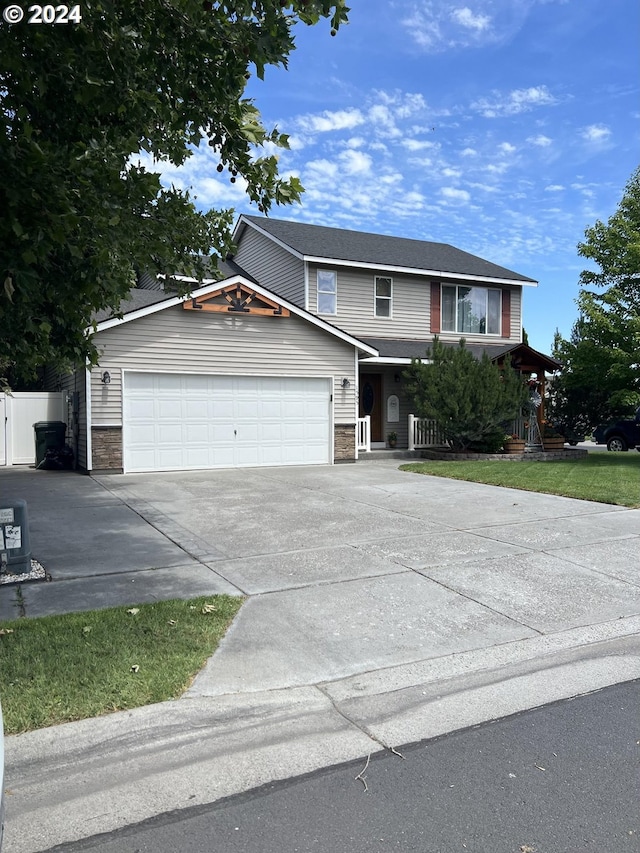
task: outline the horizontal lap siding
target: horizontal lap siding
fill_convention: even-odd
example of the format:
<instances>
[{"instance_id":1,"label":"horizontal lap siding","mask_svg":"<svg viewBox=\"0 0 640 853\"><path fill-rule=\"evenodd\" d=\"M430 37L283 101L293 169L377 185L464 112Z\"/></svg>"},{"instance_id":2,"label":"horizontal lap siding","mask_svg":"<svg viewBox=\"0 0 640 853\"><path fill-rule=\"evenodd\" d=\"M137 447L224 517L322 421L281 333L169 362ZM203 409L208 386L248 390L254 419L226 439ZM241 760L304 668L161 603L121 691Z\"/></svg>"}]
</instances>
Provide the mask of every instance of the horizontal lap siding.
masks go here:
<instances>
[{"instance_id":1,"label":"horizontal lap siding","mask_svg":"<svg viewBox=\"0 0 640 853\"><path fill-rule=\"evenodd\" d=\"M71 393L78 392L79 396L79 404L78 435L74 436L74 427L72 421L73 411L70 399L67 408L68 412L67 427L67 443L72 446L77 456L76 462L79 467L87 469L87 461L86 426L87 422L86 399L86 369L79 365L73 373L63 373L46 368L45 373L45 389L50 390L60 390ZM77 437L77 447L75 446Z\"/></svg>"},{"instance_id":2,"label":"horizontal lap siding","mask_svg":"<svg viewBox=\"0 0 640 853\"><path fill-rule=\"evenodd\" d=\"M361 337L424 338L430 335L430 281L420 277L359 270L339 267L337 271L337 315L323 317L349 333ZM393 283L392 318L375 318L374 276L391 276ZM331 265L321 266L312 265L309 273L310 309L314 314L317 310L317 269L332 269Z\"/></svg>"},{"instance_id":3,"label":"horizontal lap siding","mask_svg":"<svg viewBox=\"0 0 640 853\"><path fill-rule=\"evenodd\" d=\"M392 319L375 318L374 272L327 266L311 265L309 274L310 310L317 313L317 281L316 274L318 269L335 269L337 273L337 315L321 315L325 319L351 334L361 337L429 340L433 334L431 320L431 280L415 276L389 274L393 281ZM508 337L466 334L465 338L470 343L483 343L501 341L519 343L521 338L521 287L510 287L511 298L510 323L510 333ZM460 338L460 334L439 331L443 340ZM481 282L478 286L491 286Z\"/></svg>"},{"instance_id":4,"label":"horizontal lap siding","mask_svg":"<svg viewBox=\"0 0 640 853\"><path fill-rule=\"evenodd\" d=\"M299 306L304 308L304 263L267 238L248 228L244 232L234 260L244 270L252 276L262 285Z\"/></svg>"},{"instance_id":5,"label":"horizontal lap siding","mask_svg":"<svg viewBox=\"0 0 640 853\"><path fill-rule=\"evenodd\" d=\"M92 377L92 419L94 425L122 423L122 370L181 373L334 377L334 422L354 422L356 385L354 348L297 317L232 317L222 314L188 311L176 306L97 334L94 341L101 352L100 366L94 369ZM106 386L99 381L103 370L109 370L112 382ZM344 391L340 385L343 377L349 378L350 387Z\"/></svg>"}]
</instances>

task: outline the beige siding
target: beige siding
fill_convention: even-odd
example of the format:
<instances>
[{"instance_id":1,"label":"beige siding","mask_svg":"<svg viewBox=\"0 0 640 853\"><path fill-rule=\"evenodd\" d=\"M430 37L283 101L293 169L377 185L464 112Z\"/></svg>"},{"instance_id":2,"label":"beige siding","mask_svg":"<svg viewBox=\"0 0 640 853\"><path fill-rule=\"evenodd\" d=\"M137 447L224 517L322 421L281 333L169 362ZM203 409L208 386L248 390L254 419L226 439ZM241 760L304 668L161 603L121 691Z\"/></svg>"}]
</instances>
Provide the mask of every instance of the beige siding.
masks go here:
<instances>
[{"instance_id":1,"label":"beige siding","mask_svg":"<svg viewBox=\"0 0 640 853\"><path fill-rule=\"evenodd\" d=\"M354 348L296 316L285 317L237 316L205 312L185 311L178 305L96 334L95 342L101 352L100 366L92 372L92 421L94 425L122 424L122 371L127 369L155 372L333 377L334 381L334 423L354 423L356 415L355 391L356 385ZM99 380L105 368L111 375L110 385L103 385ZM349 378L350 387L344 391L341 385L343 377Z\"/></svg>"},{"instance_id":2,"label":"beige siding","mask_svg":"<svg viewBox=\"0 0 640 853\"><path fill-rule=\"evenodd\" d=\"M429 335L430 319L429 305L430 297L430 281L416 276L389 274L393 281L392 318L375 318L374 277L385 273L339 267L337 271L337 315L323 317L351 334L362 337L423 338ZM316 273L318 269L335 269L328 265L311 265L309 275L309 311L317 312L317 280Z\"/></svg>"},{"instance_id":3,"label":"beige siding","mask_svg":"<svg viewBox=\"0 0 640 853\"><path fill-rule=\"evenodd\" d=\"M304 262L295 257L269 239L247 227L243 234L234 259L239 265L262 285L304 309Z\"/></svg>"},{"instance_id":4,"label":"beige siding","mask_svg":"<svg viewBox=\"0 0 640 853\"><path fill-rule=\"evenodd\" d=\"M122 421L121 410L122 371L117 367L103 364L104 359L101 358L100 368L92 370L91 380L92 426L105 426L120 425ZM106 368L110 375L110 384L102 383L102 376ZM98 335L95 342L98 343Z\"/></svg>"},{"instance_id":5,"label":"beige siding","mask_svg":"<svg viewBox=\"0 0 640 853\"><path fill-rule=\"evenodd\" d=\"M87 429L86 386L85 378L86 372L84 366L78 366L73 373L63 373L54 370L46 369L45 374L45 389L50 390L60 390L68 393L66 412L67 436L67 443L73 448L76 459L76 466L87 470L87 445L86 441ZM78 418L74 419L73 402L71 395L74 391L78 393Z\"/></svg>"},{"instance_id":6,"label":"beige siding","mask_svg":"<svg viewBox=\"0 0 640 853\"><path fill-rule=\"evenodd\" d=\"M337 269L337 314L322 316L348 333L360 337L428 340L431 336L430 293L431 281L419 276L389 274L393 281L392 318L375 318L375 302L374 279L380 273L349 268L312 265L310 269L309 284L310 311L317 312L317 297L316 274L318 269ZM468 343L485 343L493 341L521 342L521 287L508 287L511 292L511 333L508 339L482 335L466 335ZM442 339L459 339L459 333L440 332Z\"/></svg>"}]
</instances>

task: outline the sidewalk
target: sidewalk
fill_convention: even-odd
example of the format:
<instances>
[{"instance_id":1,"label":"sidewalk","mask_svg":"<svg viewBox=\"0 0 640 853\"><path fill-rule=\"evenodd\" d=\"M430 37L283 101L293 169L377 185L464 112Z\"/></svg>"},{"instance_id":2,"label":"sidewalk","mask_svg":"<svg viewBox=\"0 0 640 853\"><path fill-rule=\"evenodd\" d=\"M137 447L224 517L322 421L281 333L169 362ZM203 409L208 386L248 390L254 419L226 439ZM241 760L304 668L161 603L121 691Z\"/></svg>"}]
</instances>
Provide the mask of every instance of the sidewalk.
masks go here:
<instances>
[{"instance_id":1,"label":"sidewalk","mask_svg":"<svg viewBox=\"0 0 640 853\"><path fill-rule=\"evenodd\" d=\"M52 573L52 583L23 585L26 616L182 595L232 591L249 596L219 649L181 700L7 738L7 853L26 853L112 829L173 809L205 803L267 783L421 739L640 676L640 511L404 473L390 460L365 465L91 478L33 470L0 475L0 489L19 488L31 511L33 555ZM13 607L0 604L3 619Z\"/></svg>"}]
</instances>

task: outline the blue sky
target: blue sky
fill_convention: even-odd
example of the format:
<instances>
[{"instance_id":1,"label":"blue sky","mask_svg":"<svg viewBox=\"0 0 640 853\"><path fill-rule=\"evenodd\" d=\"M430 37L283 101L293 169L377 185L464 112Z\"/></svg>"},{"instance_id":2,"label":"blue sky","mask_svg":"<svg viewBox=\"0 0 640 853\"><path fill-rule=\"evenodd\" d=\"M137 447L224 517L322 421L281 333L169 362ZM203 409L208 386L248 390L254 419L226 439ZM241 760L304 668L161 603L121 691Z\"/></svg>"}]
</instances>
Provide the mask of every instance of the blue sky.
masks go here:
<instances>
[{"instance_id":1,"label":"blue sky","mask_svg":"<svg viewBox=\"0 0 640 853\"><path fill-rule=\"evenodd\" d=\"M640 160L640 38L640 3L636 0L351 0L350 23L331 39L327 21L312 28L298 27L288 71L268 68L264 82L251 81L247 93L261 110L265 123L291 135L291 150L280 155L280 173L298 175L306 189L302 205L271 209L274 217L441 242L446 242L538 280L539 288L525 291L524 320L531 346L549 353L556 326L567 337L575 320L579 273L587 265L575 250L587 226L614 213L626 184ZM254 212L243 195L241 180L232 185L214 170L217 164L210 147L197 152L182 169L164 172L176 185L192 186L201 208L234 206L237 213Z\"/></svg>"}]
</instances>

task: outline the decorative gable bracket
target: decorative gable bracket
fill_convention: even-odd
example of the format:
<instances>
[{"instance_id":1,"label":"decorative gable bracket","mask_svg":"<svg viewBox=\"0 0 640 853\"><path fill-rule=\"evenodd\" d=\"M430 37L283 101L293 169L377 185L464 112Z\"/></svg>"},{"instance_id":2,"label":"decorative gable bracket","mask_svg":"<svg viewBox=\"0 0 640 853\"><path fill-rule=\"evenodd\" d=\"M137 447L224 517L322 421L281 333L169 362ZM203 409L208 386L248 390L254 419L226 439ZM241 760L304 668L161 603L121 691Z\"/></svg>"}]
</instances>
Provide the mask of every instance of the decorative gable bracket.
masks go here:
<instances>
[{"instance_id":1,"label":"decorative gable bracket","mask_svg":"<svg viewBox=\"0 0 640 853\"><path fill-rule=\"evenodd\" d=\"M228 287L221 288L204 296L190 299L183 303L183 310L195 310L221 313L244 314L259 316L272 316L289 317L291 312L287 309L265 296L259 294L243 284L239 283Z\"/></svg>"}]
</instances>

